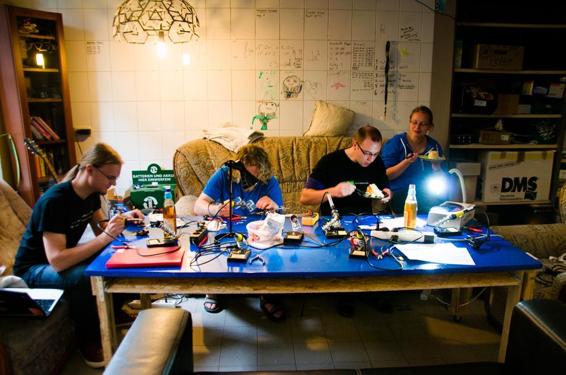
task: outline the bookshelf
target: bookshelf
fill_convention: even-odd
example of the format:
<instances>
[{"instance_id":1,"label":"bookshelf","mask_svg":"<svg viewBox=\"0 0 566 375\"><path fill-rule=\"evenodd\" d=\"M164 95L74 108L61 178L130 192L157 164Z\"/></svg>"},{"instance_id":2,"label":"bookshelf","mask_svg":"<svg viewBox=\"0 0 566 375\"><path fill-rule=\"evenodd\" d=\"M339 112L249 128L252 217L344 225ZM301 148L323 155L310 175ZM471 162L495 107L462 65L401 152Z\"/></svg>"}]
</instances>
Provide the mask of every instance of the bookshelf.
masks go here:
<instances>
[{"instance_id":1,"label":"bookshelf","mask_svg":"<svg viewBox=\"0 0 566 375\"><path fill-rule=\"evenodd\" d=\"M62 18L61 14L4 5L0 5L0 71L2 84L1 100L3 120L16 145L21 170L18 191L28 204L33 205L43 191L60 179L68 169L76 163L76 159L69 93L67 78ZM34 146L30 148L30 141Z\"/></svg>"}]
</instances>

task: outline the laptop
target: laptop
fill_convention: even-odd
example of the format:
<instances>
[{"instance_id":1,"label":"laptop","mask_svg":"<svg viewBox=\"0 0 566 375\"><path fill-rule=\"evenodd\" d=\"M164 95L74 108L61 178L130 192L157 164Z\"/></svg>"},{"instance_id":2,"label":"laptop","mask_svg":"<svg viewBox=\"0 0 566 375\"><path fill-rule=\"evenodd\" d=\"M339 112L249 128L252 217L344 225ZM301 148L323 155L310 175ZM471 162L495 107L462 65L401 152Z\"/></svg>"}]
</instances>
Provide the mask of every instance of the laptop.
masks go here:
<instances>
[{"instance_id":1,"label":"laptop","mask_svg":"<svg viewBox=\"0 0 566 375\"><path fill-rule=\"evenodd\" d=\"M60 289L28 288L5 288L0 290L0 316L5 317L46 317L50 315L65 291Z\"/></svg>"}]
</instances>

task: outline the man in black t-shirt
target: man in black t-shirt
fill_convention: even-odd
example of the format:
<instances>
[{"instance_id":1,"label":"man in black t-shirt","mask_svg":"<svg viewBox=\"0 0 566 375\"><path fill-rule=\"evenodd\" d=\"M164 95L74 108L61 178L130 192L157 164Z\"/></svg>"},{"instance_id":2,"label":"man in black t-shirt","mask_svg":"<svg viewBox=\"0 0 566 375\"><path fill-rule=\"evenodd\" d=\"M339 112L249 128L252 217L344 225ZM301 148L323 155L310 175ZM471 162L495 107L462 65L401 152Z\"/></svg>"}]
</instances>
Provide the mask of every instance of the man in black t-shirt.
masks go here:
<instances>
[{"instance_id":1,"label":"man in black t-shirt","mask_svg":"<svg viewBox=\"0 0 566 375\"><path fill-rule=\"evenodd\" d=\"M300 198L301 203L311 205L320 204L321 215L329 215L330 211L327 194L330 194L337 210L342 214L351 214L372 213L372 200L363 196L369 184L374 184L386 195L381 201L386 204L391 198L391 192L383 161L379 155L382 145L382 136L378 129L368 124L358 129L353 138L353 144L348 148L335 151L322 157L317 164L306 182Z\"/></svg>"}]
</instances>

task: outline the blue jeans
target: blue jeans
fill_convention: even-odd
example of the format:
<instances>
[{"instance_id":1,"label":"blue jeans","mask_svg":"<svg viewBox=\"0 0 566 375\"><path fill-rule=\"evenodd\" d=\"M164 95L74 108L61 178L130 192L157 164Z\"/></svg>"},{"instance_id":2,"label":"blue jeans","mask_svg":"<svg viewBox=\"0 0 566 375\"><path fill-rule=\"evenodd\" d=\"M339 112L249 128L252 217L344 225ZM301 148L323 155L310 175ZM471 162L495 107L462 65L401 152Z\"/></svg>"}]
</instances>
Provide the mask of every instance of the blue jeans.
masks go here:
<instances>
[{"instance_id":1,"label":"blue jeans","mask_svg":"<svg viewBox=\"0 0 566 375\"><path fill-rule=\"evenodd\" d=\"M57 273L49 264L41 264L32 266L21 276L30 288L56 288L65 290L65 297L69 300L70 304L71 316L76 323L78 332L80 337L86 340L100 340L99 321L95 297L93 296L89 277L84 272L90 262L83 262L73 267Z\"/></svg>"}]
</instances>

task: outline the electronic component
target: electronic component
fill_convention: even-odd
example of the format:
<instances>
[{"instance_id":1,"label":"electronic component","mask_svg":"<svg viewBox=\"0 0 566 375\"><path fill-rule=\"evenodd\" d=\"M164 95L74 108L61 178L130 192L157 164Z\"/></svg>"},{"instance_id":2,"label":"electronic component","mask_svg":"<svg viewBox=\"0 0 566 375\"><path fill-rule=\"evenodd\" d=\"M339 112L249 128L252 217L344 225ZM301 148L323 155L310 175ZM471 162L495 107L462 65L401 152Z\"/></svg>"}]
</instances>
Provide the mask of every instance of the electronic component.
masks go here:
<instances>
[{"instance_id":1,"label":"electronic component","mask_svg":"<svg viewBox=\"0 0 566 375\"><path fill-rule=\"evenodd\" d=\"M165 247L170 246L174 246L178 244L178 242L176 238L171 239L153 238L154 239L149 239L146 241L146 245L148 248L151 247L159 247L163 246Z\"/></svg>"},{"instance_id":2,"label":"electronic component","mask_svg":"<svg viewBox=\"0 0 566 375\"><path fill-rule=\"evenodd\" d=\"M298 244L302 241L304 237L304 233L303 232L295 231L289 231L285 233L284 240L284 244Z\"/></svg>"},{"instance_id":3,"label":"electronic component","mask_svg":"<svg viewBox=\"0 0 566 375\"><path fill-rule=\"evenodd\" d=\"M351 232L349 240L350 244L349 256L353 257L368 258L368 252L367 243L364 235L360 230L356 230Z\"/></svg>"},{"instance_id":4,"label":"electronic component","mask_svg":"<svg viewBox=\"0 0 566 375\"><path fill-rule=\"evenodd\" d=\"M302 225L309 226L313 226L317 223L319 218L319 214L317 213L313 213L312 211L305 214L303 214L301 218Z\"/></svg>"},{"instance_id":5,"label":"electronic component","mask_svg":"<svg viewBox=\"0 0 566 375\"><path fill-rule=\"evenodd\" d=\"M198 246L199 245L204 241L204 239L208 237L208 232L206 227L206 223L199 223L197 228L193 232L189 234L189 238L191 243Z\"/></svg>"},{"instance_id":6,"label":"electronic component","mask_svg":"<svg viewBox=\"0 0 566 375\"><path fill-rule=\"evenodd\" d=\"M230 251L230 252L227 258L228 261L242 262L246 262L252 252L249 249L235 248Z\"/></svg>"}]
</instances>

